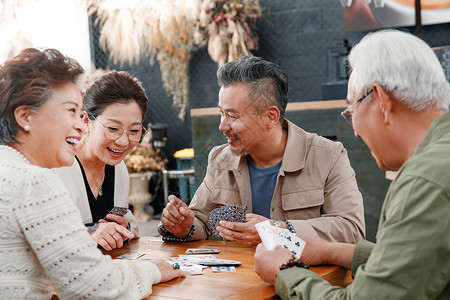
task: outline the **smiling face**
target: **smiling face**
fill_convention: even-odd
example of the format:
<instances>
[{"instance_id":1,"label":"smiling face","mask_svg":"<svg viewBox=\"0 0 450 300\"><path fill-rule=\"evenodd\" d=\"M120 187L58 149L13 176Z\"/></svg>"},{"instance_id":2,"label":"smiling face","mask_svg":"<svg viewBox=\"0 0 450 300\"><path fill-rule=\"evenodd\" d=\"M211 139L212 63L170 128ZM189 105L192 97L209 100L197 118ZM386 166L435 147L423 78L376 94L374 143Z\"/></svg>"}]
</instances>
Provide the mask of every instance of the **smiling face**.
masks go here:
<instances>
[{"instance_id":1,"label":"smiling face","mask_svg":"<svg viewBox=\"0 0 450 300\"><path fill-rule=\"evenodd\" d=\"M30 161L34 164L48 168L52 168L72 165L76 151L75 145L81 140L82 128L82 123L80 117L82 106L82 97L79 89L74 83L67 83L59 87L54 88L52 96L40 107L38 113L30 113L30 128L27 140L28 147L27 152L30 153Z\"/></svg>"},{"instance_id":2,"label":"smiling face","mask_svg":"<svg viewBox=\"0 0 450 300\"><path fill-rule=\"evenodd\" d=\"M219 94L219 107L221 114L221 122L219 128L228 140L228 144L232 153L236 155L242 155L251 154L261 150L259 149L262 145L265 137L265 126L264 117L260 116L255 113L254 108L245 101L248 97L249 92L247 87L242 84L235 84L227 87L221 87Z\"/></svg>"},{"instance_id":3,"label":"smiling face","mask_svg":"<svg viewBox=\"0 0 450 300\"><path fill-rule=\"evenodd\" d=\"M377 93L373 92L362 101L355 105L352 111L352 118L353 128L355 136L361 138L369 148L371 151L371 155L376 161L380 169L387 170L393 170L398 169L397 165L398 165L396 156L392 149L395 149L396 142L396 138L392 136L391 132L383 121L383 116L379 108L378 102ZM353 71L349 79L347 100L349 98L349 105L354 104L360 96L353 88L354 84L353 83L357 75L357 71Z\"/></svg>"},{"instance_id":4,"label":"smiling face","mask_svg":"<svg viewBox=\"0 0 450 300\"><path fill-rule=\"evenodd\" d=\"M112 165L116 165L122 161L125 157L140 141L130 141L128 137L128 133L142 130L142 112L138 104L134 101L127 103L116 103L107 106L101 114L97 116L96 120L89 120L85 118L88 133L86 143L86 156L95 157L105 164ZM105 130L112 132L121 129L123 129L123 134L115 140L110 140L105 137Z\"/></svg>"}]
</instances>

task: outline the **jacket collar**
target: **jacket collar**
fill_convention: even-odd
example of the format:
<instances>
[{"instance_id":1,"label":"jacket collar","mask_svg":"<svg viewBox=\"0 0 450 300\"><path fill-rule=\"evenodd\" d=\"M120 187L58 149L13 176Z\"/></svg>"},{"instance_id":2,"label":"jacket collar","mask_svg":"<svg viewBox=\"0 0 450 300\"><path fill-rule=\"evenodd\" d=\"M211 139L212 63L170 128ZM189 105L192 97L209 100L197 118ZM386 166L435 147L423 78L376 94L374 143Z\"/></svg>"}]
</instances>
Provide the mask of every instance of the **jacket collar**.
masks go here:
<instances>
[{"instance_id":1,"label":"jacket collar","mask_svg":"<svg viewBox=\"0 0 450 300\"><path fill-rule=\"evenodd\" d=\"M305 166L305 162L307 149L307 135L305 131L291 122L285 119L283 122L283 127L288 133L287 141L282 164L280 167L280 171L285 172L292 172L300 170ZM246 156L237 156L233 155L228 146L225 151L227 152L226 158L222 161L221 166L222 169L233 170L240 170L247 169L247 161Z\"/></svg>"}]
</instances>

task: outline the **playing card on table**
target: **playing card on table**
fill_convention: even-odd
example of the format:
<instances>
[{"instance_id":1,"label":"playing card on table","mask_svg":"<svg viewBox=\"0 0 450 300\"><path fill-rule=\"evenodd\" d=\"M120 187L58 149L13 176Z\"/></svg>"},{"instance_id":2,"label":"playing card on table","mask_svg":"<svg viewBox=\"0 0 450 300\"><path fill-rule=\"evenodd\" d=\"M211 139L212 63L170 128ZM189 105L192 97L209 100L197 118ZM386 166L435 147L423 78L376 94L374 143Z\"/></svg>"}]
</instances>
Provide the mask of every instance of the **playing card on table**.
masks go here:
<instances>
[{"instance_id":1,"label":"playing card on table","mask_svg":"<svg viewBox=\"0 0 450 300\"><path fill-rule=\"evenodd\" d=\"M235 266L213 266L211 267L212 271L213 272L236 272L236 270Z\"/></svg>"},{"instance_id":2,"label":"playing card on table","mask_svg":"<svg viewBox=\"0 0 450 300\"><path fill-rule=\"evenodd\" d=\"M120 216L122 216L122 217L127 213L128 209L129 208L123 207L114 206L113 209L112 208L108 214L112 214Z\"/></svg>"},{"instance_id":3,"label":"playing card on table","mask_svg":"<svg viewBox=\"0 0 450 300\"><path fill-rule=\"evenodd\" d=\"M125 259L134 260L145 255L145 253L125 253L125 254L118 256L117 259Z\"/></svg>"},{"instance_id":4,"label":"playing card on table","mask_svg":"<svg viewBox=\"0 0 450 300\"><path fill-rule=\"evenodd\" d=\"M197 263L202 265L211 266L238 266L242 264L242 262L240 261L228 260L224 259L210 258L206 258L208 259L204 259L196 260Z\"/></svg>"},{"instance_id":5,"label":"playing card on table","mask_svg":"<svg viewBox=\"0 0 450 300\"><path fill-rule=\"evenodd\" d=\"M188 254L216 254L220 253L220 250L218 249L208 249L192 248L188 248L185 253Z\"/></svg>"},{"instance_id":6,"label":"playing card on table","mask_svg":"<svg viewBox=\"0 0 450 300\"><path fill-rule=\"evenodd\" d=\"M255 225L256 230L257 230L264 245L268 250L271 250L278 245L288 249L299 259L304 248L306 244L303 240L293 233L286 229L272 226L268 220Z\"/></svg>"},{"instance_id":7,"label":"playing card on table","mask_svg":"<svg viewBox=\"0 0 450 300\"><path fill-rule=\"evenodd\" d=\"M214 235L219 237L219 233L215 228L220 225L219 223L222 219L231 222L245 222L246 214L248 208L245 206L241 206L225 205L211 211L207 217L207 221L213 234Z\"/></svg>"},{"instance_id":8,"label":"playing card on table","mask_svg":"<svg viewBox=\"0 0 450 300\"><path fill-rule=\"evenodd\" d=\"M198 264L193 261L189 258L177 257L171 257L165 262L167 262L172 265L176 263L179 265L180 269L181 270L187 273L187 275L199 275L203 274L202 270L204 269L202 268L206 268L206 266Z\"/></svg>"}]
</instances>

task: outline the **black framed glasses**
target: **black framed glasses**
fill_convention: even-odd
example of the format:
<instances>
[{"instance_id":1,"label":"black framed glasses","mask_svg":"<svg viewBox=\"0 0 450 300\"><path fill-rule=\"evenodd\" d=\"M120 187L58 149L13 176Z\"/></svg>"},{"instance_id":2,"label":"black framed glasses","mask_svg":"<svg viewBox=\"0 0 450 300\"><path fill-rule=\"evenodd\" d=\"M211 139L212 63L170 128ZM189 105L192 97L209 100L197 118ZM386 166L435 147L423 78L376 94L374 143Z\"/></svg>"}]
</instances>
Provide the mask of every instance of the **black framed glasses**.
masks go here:
<instances>
[{"instance_id":1,"label":"black framed glasses","mask_svg":"<svg viewBox=\"0 0 450 300\"><path fill-rule=\"evenodd\" d=\"M124 131L124 129L120 127L106 127L101 124L95 116L94 119L104 130L104 134L105 138L109 140L114 141L118 139L123 135ZM141 129L133 129L129 131L127 131L128 139L131 141L135 142L139 142L144 135L148 132L145 128L146 127L141 126Z\"/></svg>"},{"instance_id":2,"label":"black framed glasses","mask_svg":"<svg viewBox=\"0 0 450 300\"><path fill-rule=\"evenodd\" d=\"M345 119L346 122L352 126L352 117L353 111L357 104L363 100L372 93L373 93L373 89L371 89L368 91L361 97L352 104L345 109L345 110L341 112L341 116ZM347 101L348 103L348 100Z\"/></svg>"}]
</instances>

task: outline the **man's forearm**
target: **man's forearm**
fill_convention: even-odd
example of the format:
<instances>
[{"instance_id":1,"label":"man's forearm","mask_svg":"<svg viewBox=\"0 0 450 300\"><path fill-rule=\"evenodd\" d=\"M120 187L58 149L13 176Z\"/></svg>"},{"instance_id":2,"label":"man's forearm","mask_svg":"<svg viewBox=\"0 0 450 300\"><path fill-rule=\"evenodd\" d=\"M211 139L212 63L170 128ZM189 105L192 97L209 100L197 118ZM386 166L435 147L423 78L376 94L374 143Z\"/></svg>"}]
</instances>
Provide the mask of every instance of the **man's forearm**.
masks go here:
<instances>
[{"instance_id":1,"label":"man's forearm","mask_svg":"<svg viewBox=\"0 0 450 300\"><path fill-rule=\"evenodd\" d=\"M324 248L325 254L325 263L328 264L340 266L350 270L352 266L353 255L355 250L356 244L340 243L326 243Z\"/></svg>"}]
</instances>

